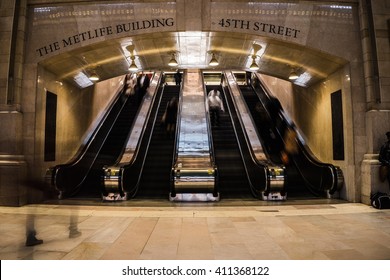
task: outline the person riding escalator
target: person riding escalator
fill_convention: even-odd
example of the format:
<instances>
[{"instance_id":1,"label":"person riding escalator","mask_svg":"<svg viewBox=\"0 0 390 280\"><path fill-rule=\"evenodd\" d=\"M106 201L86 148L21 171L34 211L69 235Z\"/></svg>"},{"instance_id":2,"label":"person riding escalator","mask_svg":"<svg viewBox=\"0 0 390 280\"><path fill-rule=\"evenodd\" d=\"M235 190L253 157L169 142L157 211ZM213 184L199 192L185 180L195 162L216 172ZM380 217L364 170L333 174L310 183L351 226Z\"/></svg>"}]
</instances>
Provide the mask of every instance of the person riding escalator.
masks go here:
<instances>
[{"instance_id":1,"label":"person riding escalator","mask_svg":"<svg viewBox=\"0 0 390 280\"><path fill-rule=\"evenodd\" d=\"M178 98L175 96L171 98L171 99L168 103L163 116L162 119L162 123L165 127L167 137L169 138L173 138L175 131L176 123L178 108Z\"/></svg>"},{"instance_id":2,"label":"person riding escalator","mask_svg":"<svg viewBox=\"0 0 390 280\"><path fill-rule=\"evenodd\" d=\"M220 122L220 111L224 112L224 108L223 103L220 97L220 93L218 90L214 89L209 92L207 100L210 117L210 119L212 126L219 126Z\"/></svg>"}]
</instances>

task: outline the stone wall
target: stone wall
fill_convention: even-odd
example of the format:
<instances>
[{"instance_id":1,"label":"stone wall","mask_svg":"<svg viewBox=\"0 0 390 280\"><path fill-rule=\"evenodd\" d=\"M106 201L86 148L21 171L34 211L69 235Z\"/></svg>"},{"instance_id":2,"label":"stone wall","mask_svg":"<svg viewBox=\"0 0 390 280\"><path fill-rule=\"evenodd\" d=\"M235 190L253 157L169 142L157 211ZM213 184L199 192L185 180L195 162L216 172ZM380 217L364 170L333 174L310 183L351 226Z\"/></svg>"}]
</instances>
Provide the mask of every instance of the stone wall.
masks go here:
<instances>
[{"instance_id":1,"label":"stone wall","mask_svg":"<svg viewBox=\"0 0 390 280\"><path fill-rule=\"evenodd\" d=\"M106 111L106 109L121 86L124 78L123 76L100 82L90 87L83 89L79 89L62 82L57 81L55 75L49 72L44 69L40 68L38 72L37 101L35 127L35 153L33 173L38 179L44 177L46 169L57 164L62 164L67 162L75 156L78 150L97 125L100 118ZM44 162L45 113L46 97L46 91L54 93L57 97L56 151L55 161Z\"/></svg>"}]
</instances>

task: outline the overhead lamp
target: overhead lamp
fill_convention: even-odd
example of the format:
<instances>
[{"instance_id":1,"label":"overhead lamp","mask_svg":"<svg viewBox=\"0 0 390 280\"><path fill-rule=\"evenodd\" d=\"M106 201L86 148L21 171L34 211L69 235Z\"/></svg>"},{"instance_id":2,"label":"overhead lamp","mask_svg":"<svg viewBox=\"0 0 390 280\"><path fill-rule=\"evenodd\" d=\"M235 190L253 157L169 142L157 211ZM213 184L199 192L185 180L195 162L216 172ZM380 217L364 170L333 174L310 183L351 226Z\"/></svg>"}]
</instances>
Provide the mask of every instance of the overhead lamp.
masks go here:
<instances>
[{"instance_id":1,"label":"overhead lamp","mask_svg":"<svg viewBox=\"0 0 390 280\"><path fill-rule=\"evenodd\" d=\"M85 73L82 73L91 81L98 81L100 79L96 72L95 67L88 67L89 64L86 59L85 56L82 56L82 59L85 64L85 66L83 68L85 69ZM91 70L91 75L88 76L88 74Z\"/></svg>"},{"instance_id":2,"label":"overhead lamp","mask_svg":"<svg viewBox=\"0 0 390 280\"><path fill-rule=\"evenodd\" d=\"M295 80L299 78L297 77L299 77L297 73L293 70L290 74L289 76L289 80Z\"/></svg>"},{"instance_id":3,"label":"overhead lamp","mask_svg":"<svg viewBox=\"0 0 390 280\"><path fill-rule=\"evenodd\" d=\"M126 46L127 51L130 53L130 56L128 57L131 61L129 68L129 71L135 72L138 71L138 68L136 64L135 63L135 53L134 55L135 46L131 44L131 45Z\"/></svg>"},{"instance_id":4,"label":"overhead lamp","mask_svg":"<svg viewBox=\"0 0 390 280\"><path fill-rule=\"evenodd\" d=\"M172 57L170 61L168 63L169 66L173 67L178 66L178 63L175 58L175 53L172 53Z\"/></svg>"},{"instance_id":5,"label":"overhead lamp","mask_svg":"<svg viewBox=\"0 0 390 280\"><path fill-rule=\"evenodd\" d=\"M209 63L210 66L218 66L219 64L218 60L216 58L214 53L212 53L212 57Z\"/></svg>"},{"instance_id":6,"label":"overhead lamp","mask_svg":"<svg viewBox=\"0 0 390 280\"><path fill-rule=\"evenodd\" d=\"M98 75L97 75L95 71L93 72L92 73L89 78L91 81L98 81L100 79Z\"/></svg>"},{"instance_id":7,"label":"overhead lamp","mask_svg":"<svg viewBox=\"0 0 390 280\"><path fill-rule=\"evenodd\" d=\"M249 68L251 68L249 69L255 71L259 70L259 67L255 60L256 59L256 55L253 55L252 58L252 63Z\"/></svg>"},{"instance_id":8,"label":"overhead lamp","mask_svg":"<svg viewBox=\"0 0 390 280\"><path fill-rule=\"evenodd\" d=\"M251 54L252 62L249 68L251 69L249 70L255 71L259 70L259 66L256 62L256 58L258 57L257 53L259 52L262 47L262 46L256 43L253 43L252 48L253 48L253 52L252 56Z\"/></svg>"},{"instance_id":9,"label":"overhead lamp","mask_svg":"<svg viewBox=\"0 0 390 280\"><path fill-rule=\"evenodd\" d=\"M253 43L252 47L253 49L253 54L256 55L257 55L257 53L261 50L262 46L256 43Z\"/></svg>"},{"instance_id":10,"label":"overhead lamp","mask_svg":"<svg viewBox=\"0 0 390 280\"><path fill-rule=\"evenodd\" d=\"M138 68L136 64L135 63L134 58L131 59L131 65L130 63L129 70L133 72L139 71L138 70Z\"/></svg>"}]
</instances>

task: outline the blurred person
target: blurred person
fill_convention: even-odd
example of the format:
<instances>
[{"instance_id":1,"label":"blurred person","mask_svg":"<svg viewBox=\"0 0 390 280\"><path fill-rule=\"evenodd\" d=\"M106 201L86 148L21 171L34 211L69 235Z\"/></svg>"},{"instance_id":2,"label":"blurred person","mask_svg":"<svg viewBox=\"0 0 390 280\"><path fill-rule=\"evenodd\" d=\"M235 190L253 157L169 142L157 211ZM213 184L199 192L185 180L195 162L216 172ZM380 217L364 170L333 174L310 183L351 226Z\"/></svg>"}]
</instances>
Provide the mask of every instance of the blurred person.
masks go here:
<instances>
[{"instance_id":1,"label":"blurred person","mask_svg":"<svg viewBox=\"0 0 390 280\"><path fill-rule=\"evenodd\" d=\"M36 234L37 236L37 233L35 227L35 217L36 217L35 213L31 213L27 215L26 220L26 237L25 246L32 246L39 245L43 243L43 240L41 239L37 239Z\"/></svg>"},{"instance_id":2,"label":"blurred person","mask_svg":"<svg viewBox=\"0 0 390 280\"><path fill-rule=\"evenodd\" d=\"M293 160L294 156L298 154L299 151L298 146L298 142L296 128L294 124L290 124L285 131L283 140L284 142L284 148L282 152L282 160L285 165L290 165Z\"/></svg>"},{"instance_id":3,"label":"blurred person","mask_svg":"<svg viewBox=\"0 0 390 280\"><path fill-rule=\"evenodd\" d=\"M26 239L25 246L29 246L27 247L39 245L43 243L43 240L36 237L37 236L37 232L35 226L36 214L34 209L34 213L31 213L27 215L26 222ZM70 211L69 222L69 238L76 238L82 235L78 228L78 220L77 209L73 207Z\"/></svg>"},{"instance_id":4,"label":"blurred person","mask_svg":"<svg viewBox=\"0 0 390 280\"><path fill-rule=\"evenodd\" d=\"M216 89L212 89L208 94L208 98L209 97L213 94L211 93L215 93L219 98L221 98L221 94L219 90L215 88Z\"/></svg>"},{"instance_id":5,"label":"blurred person","mask_svg":"<svg viewBox=\"0 0 390 280\"><path fill-rule=\"evenodd\" d=\"M82 235L78 228L78 207L77 209L75 205L71 210L70 212L69 223L69 238L76 238Z\"/></svg>"},{"instance_id":6,"label":"blurred person","mask_svg":"<svg viewBox=\"0 0 390 280\"><path fill-rule=\"evenodd\" d=\"M145 95L150 84L150 79L148 75L147 75L143 72L141 72L137 79L136 88L136 92L139 105L142 102L143 98Z\"/></svg>"},{"instance_id":7,"label":"blurred person","mask_svg":"<svg viewBox=\"0 0 390 280\"><path fill-rule=\"evenodd\" d=\"M164 120L166 131L167 136L171 138L174 136L176 122L177 118L178 106L178 101L177 97L172 97L172 99L168 102L164 115L165 115Z\"/></svg>"},{"instance_id":8,"label":"blurred person","mask_svg":"<svg viewBox=\"0 0 390 280\"><path fill-rule=\"evenodd\" d=\"M41 181L30 181L25 183L26 192L28 199L30 203L35 201L39 199L39 201L44 200L51 199L56 196L54 191L52 187L46 183ZM26 217L25 236L26 234L25 246L34 246L39 245L43 243L42 239L37 238L38 233L36 227L37 211L37 207L29 207L29 212ZM81 233L78 229L78 207L72 207L69 214L69 238L75 238L81 235Z\"/></svg>"},{"instance_id":9,"label":"blurred person","mask_svg":"<svg viewBox=\"0 0 390 280\"><path fill-rule=\"evenodd\" d=\"M252 72L246 71L245 74L245 84L249 86L251 85L252 76Z\"/></svg>"},{"instance_id":10,"label":"blurred person","mask_svg":"<svg viewBox=\"0 0 390 280\"><path fill-rule=\"evenodd\" d=\"M127 85L126 90L126 95L131 96L133 96L135 94L135 90L137 82L137 77L135 73L131 73L129 77L127 77L126 81Z\"/></svg>"},{"instance_id":11,"label":"blurred person","mask_svg":"<svg viewBox=\"0 0 390 280\"><path fill-rule=\"evenodd\" d=\"M210 121L213 126L218 126L220 122L220 111L224 112L223 102L222 101L218 94L220 92L218 91L214 89L215 90L210 91L209 95L207 99L208 106L210 117Z\"/></svg>"},{"instance_id":12,"label":"blurred person","mask_svg":"<svg viewBox=\"0 0 390 280\"><path fill-rule=\"evenodd\" d=\"M180 86L181 84L182 79L182 75L179 70L179 68L174 75L175 84Z\"/></svg>"},{"instance_id":13,"label":"blurred person","mask_svg":"<svg viewBox=\"0 0 390 280\"><path fill-rule=\"evenodd\" d=\"M271 120L274 124L277 129L279 129L281 124L281 119L280 115L283 110L282 106L280 102L276 97L270 96L267 108Z\"/></svg>"}]
</instances>

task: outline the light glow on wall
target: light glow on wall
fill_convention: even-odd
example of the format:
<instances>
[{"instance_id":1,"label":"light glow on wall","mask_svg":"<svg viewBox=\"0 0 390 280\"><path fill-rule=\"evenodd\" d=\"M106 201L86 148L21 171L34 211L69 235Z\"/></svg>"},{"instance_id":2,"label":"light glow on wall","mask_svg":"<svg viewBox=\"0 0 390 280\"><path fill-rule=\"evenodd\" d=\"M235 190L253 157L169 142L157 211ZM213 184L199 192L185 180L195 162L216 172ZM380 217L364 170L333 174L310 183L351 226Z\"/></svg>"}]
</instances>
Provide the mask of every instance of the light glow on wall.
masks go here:
<instances>
[{"instance_id":1,"label":"light glow on wall","mask_svg":"<svg viewBox=\"0 0 390 280\"><path fill-rule=\"evenodd\" d=\"M93 85L93 84L87 76L82 72L79 73L75 75L74 80L81 88L85 88L90 86Z\"/></svg>"}]
</instances>

